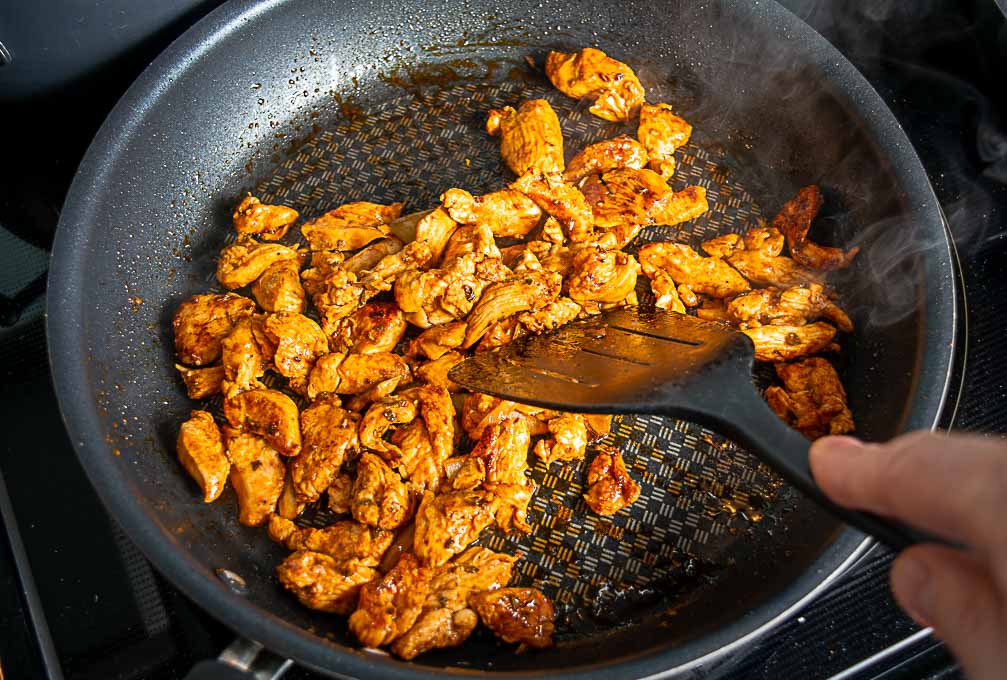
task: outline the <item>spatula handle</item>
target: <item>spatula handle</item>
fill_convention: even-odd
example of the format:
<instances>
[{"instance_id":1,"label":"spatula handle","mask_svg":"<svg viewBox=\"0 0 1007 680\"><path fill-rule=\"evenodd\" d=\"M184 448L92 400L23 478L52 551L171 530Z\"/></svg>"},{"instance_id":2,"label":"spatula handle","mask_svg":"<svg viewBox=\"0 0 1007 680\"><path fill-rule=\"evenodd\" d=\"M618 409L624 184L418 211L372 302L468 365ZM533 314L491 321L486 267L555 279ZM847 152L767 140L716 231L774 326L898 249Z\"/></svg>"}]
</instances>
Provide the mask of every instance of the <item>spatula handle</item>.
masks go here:
<instances>
[{"instance_id":1,"label":"spatula handle","mask_svg":"<svg viewBox=\"0 0 1007 680\"><path fill-rule=\"evenodd\" d=\"M916 543L936 543L951 545L948 541L895 519L883 517L872 513L848 509L835 503L825 495L812 476L809 460L810 442L802 435L785 424L768 406L759 394L753 390L754 399L738 394L726 396L722 405L724 416L718 424L718 429L749 449L815 502L838 518L896 550L901 550Z\"/></svg>"}]
</instances>

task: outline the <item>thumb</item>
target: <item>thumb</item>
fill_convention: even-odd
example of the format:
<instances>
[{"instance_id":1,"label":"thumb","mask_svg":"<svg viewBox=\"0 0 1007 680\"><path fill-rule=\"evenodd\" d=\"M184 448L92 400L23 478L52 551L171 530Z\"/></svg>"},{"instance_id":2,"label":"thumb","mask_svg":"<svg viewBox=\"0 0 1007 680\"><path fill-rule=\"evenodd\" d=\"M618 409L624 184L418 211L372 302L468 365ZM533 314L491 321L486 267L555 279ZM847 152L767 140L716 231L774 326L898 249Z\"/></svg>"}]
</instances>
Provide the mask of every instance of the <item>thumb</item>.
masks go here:
<instances>
[{"instance_id":1,"label":"thumb","mask_svg":"<svg viewBox=\"0 0 1007 680\"><path fill-rule=\"evenodd\" d=\"M972 680L1002 677L1002 650L1007 637L1004 633L1004 607L990 574L982 563L960 551L936 545L918 545L905 550L894 562L891 575L892 588L899 604L920 624L933 627L937 635L944 639Z\"/></svg>"}]
</instances>

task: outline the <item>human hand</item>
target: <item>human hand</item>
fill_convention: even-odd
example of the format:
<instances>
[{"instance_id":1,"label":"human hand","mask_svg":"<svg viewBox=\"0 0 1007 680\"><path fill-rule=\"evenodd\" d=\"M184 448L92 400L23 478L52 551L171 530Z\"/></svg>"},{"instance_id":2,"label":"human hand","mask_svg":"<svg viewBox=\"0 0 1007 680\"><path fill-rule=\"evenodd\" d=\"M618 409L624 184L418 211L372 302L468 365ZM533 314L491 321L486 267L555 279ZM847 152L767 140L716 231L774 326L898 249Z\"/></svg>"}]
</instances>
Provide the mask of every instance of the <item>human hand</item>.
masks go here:
<instances>
[{"instance_id":1,"label":"human hand","mask_svg":"<svg viewBox=\"0 0 1007 680\"><path fill-rule=\"evenodd\" d=\"M915 545L903 551L892 564L891 583L896 600L919 624L933 627L958 658L967 674L975 680L1002 678L1007 657L1007 514L1007 442L964 435L947 436L918 431L882 444L867 444L850 437L822 437L811 446L810 461L814 477L825 493L841 505L899 519L970 548L964 551L933 544Z\"/></svg>"}]
</instances>

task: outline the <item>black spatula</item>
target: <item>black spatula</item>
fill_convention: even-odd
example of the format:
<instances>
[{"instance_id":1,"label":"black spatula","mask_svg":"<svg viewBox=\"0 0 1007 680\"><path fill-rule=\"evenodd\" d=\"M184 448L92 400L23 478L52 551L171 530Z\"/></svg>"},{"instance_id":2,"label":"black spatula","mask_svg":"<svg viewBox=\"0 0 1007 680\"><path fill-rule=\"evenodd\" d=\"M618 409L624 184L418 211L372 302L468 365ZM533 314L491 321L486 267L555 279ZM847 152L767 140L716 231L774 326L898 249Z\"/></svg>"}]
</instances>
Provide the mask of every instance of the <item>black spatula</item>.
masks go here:
<instances>
[{"instance_id":1,"label":"black spatula","mask_svg":"<svg viewBox=\"0 0 1007 680\"><path fill-rule=\"evenodd\" d=\"M808 461L809 441L779 419L762 398L752 380L754 346L747 336L722 325L663 310L628 307L566 325L554 333L525 337L499 349L480 353L453 368L448 377L467 389L511 400L563 411L614 414L624 413L657 414L694 421L717 430L751 450L803 492L838 517L896 549L920 542L944 542L898 521L840 507L829 500L813 480Z\"/></svg>"}]
</instances>

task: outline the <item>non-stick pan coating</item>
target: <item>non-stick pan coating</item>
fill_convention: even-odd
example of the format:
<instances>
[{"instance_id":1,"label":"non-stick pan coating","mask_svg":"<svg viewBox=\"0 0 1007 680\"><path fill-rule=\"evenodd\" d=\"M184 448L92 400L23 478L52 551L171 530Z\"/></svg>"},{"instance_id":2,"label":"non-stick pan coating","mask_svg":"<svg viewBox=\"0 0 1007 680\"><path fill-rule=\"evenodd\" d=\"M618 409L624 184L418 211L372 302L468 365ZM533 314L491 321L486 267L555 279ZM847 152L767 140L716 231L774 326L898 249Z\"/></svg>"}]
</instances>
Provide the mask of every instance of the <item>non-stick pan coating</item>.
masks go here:
<instances>
[{"instance_id":1,"label":"non-stick pan coating","mask_svg":"<svg viewBox=\"0 0 1007 680\"><path fill-rule=\"evenodd\" d=\"M771 497L772 479L745 454L687 423L627 421L615 429L646 492L634 512L603 521L576 506L580 472L538 468L537 517L549 517L528 541L520 578L544 586L565 603L566 640L553 650L519 655L480 634L462 648L425 655L411 665L355 650L341 619L306 611L276 585L272 570L284 553L259 530L238 526L231 495L205 507L171 454L177 425L191 407L172 369L169 317L180 300L213 285L213 257L229 236L229 210L245 190L289 203L309 217L345 200L408 200L411 209L430 207L442 190L457 185L476 192L501 187L508 176L481 128L483 110L545 95L558 107L570 149L616 131L552 91L522 61L527 53L540 59L548 48L600 47L634 65L653 101L666 99L697 128L674 183L702 183L711 190L712 210L688 229L698 235L741 229L773 212L798 186L817 180L828 190L827 240L861 243L866 253L843 284L858 330L843 353L851 404L864 436L884 439L904 429L933 426L943 401L953 340L954 306L949 247L933 194L902 132L864 81L812 32L777 6L728 3L674 5L510 3L504 6L316 3L228 4L184 36L130 89L93 144L67 201L54 256L50 302L51 353L62 409L84 464L112 513L161 570L232 627L312 666L349 674L408 672L446 666L463 669L581 671L621 662L627 675L642 675L694 661L751 633L801 601L861 549L861 539L784 489L757 524L730 510L755 496ZM220 567L242 575L249 594L235 596L213 573Z\"/></svg>"}]
</instances>

